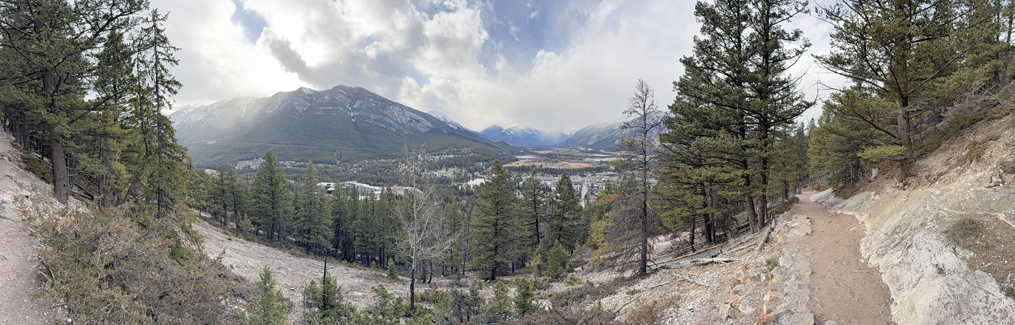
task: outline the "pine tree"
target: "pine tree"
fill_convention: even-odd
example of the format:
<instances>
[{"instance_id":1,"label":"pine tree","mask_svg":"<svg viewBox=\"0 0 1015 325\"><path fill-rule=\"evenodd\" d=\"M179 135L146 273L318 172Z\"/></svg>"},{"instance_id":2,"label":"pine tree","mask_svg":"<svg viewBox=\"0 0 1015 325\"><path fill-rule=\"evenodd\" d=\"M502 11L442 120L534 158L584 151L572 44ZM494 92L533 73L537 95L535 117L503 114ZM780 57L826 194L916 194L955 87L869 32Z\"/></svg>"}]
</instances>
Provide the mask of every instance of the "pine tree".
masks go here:
<instances>
[{"instance_id":1,"label":"pine tree","mask_svg":"<svg viewBox=\"0 0 1015 325\"><path fill-rule=\"evenodd\" d=\"M341 253L341 258L348 262L355 262L356 251L355 250L355 226L359 209L359 203L358 194L355 188L336 190L334 197L332 211L334 235L333 247Z\"/></svg>"},{"instance_id":2,"label":"pine tree","mask_svg":"<svg viewBox=\"0 0 1015 325\"><path fill-rule=\"evenodd\" d=\"M526 237L531 238L532 247L541 247L540 242L542 238L547 234L540 235L540 226L545 222L546 206L546 201L548 194L548 189L536 177L535 171L533 170L525 183L523 190L523 205L522 209L526 218L525 225L529 232Z\"/></svg>"},{"instance_id":3,"label":"pine tree","mask_svg":"<svg viewBox=\"0 0 1015 325\"><path fill-rule=\"evenodd\" d=\"M551 210L549 214L550 232L550 241L560 243L569 251L573 251L578 243L581 230L586 228L580 226L582 212L582 208L580 204L580 193L574 188L570 176L566 173L562 173L555 187L554 194L550 196L550 206Z\"/></svg>"},{"instance_id":4,"label":"pine tree","mask_svg":"<svg viewBox=\"0 0 1015 325\"><path fill-rule=\"evenodd\" d=\"M895 123L891 129L873 128L894 139L891 143L869 147L865 150L868 157L888 158L899 162L901 169L900 177L904 179L914 175L913 115L927 109L918 105L922 92L929 90L935 80L946 78L956 70L956 65L977 43L951 44L959 39L957 23L961 21L960 9L968 11L975 8L963 7L960 0L895 0L874 2L858 0L845 0L833 5L819 8L818 14L832 26L832 49L829 54L817 56L817 61L828 70L848 78L860 88L874 92L893 106ZM981 40L987 34L975 33L974 40ZM966 26L975 26L982 22L977 22Z\"/></svg>"},{"instance_id":5,"label":"pine tree","mask_svg":"<svg viewBox=\"0 0 1015 325\"><path fill-rule=\"evenodd\" d=\"M287 316L285 312L286 304L285 299L280 290L276 289L276 281L272 275L271 269L266 264L260 274L260 279L256 284L261 293L261 295L257 301L252 304L251 312L251 316L248 320L249 324L266 325L275 325L286 324Z\"/></svg>"},{"instance_id":6,"label":"pine tree","mask_svg":"<svg viewBox=\"0 0 1015 325\"><path fill-rule=\"evenodd\" d=\"M167 15L160 15L157 9L152 11L144 22L147 26L141 29L142 38L139 42L136 60L137 80L133 122L139 130L140 139L136 145L144 148L141 165L137 170L128 193L132 192L136 185L140 185L139 198L155 207L155 217L162 217L186 196L186 170L190 163L186 148L178 144L175 137L175 131L170 120L163 112L172 109L172 98L182 85L170 74L169 67L179 64L173 53L179 49L170 44L163 25L167 19Z\"/></svg>"},{"instance_id":7,"label":"pine tree","mask_svg":"<svg viewBox=\"0 0 1015 325\"><path fill-rule=\"evenodd\" d=\"M123 52L111 48L119 45L117 34L136 26L137 16L148 8L148 2L107 0L69 3L57 0L12 0L4 3L0 10L0 27L4 35L0 39L3 59L4 77L2 84L4 115L20 120L19 130L15 134L22 145L36 145L39 152L48 152L52 166L54 195L61 202L66 202L75 180L72 174L77 162L74 156L85 157L83 152L67 152L83 134L97 130L84 125L101 120L104 127L114 126L112 115L107 113L104 119L94 117L115 106L112 99L122 98L123 92L109 92L104 89L93 89L89 86L108 86L114 74L123 74L122 66L96 67L99 62L113 64L109 59L119 56ZM90 92L98 97L85 101L85 95ZM99 53L99 60L92 60L90 56ZM105 167L116 167L112 163ZM84 80L99 82L93 84Z\"/></svg>"},{"instance_id":8,"label":"pine tree","mask_svg":"<svg viewBox=\"0 0 1015 325\"><path fill-rule=\"evenodd\" d=\"M251 189L256 203L254 220L257 227L264 232L266 238L270 241L276 241L280 244L287 245L289 233L288 229L289 223L285 213L290 201L291 194L286 180L272 151L268 151L258 169Z\"/></svg>"},{"instance_id":9,"label":"pine tree","mask_svg":"<svg viewBox=\"0 0 1015 325\"><path fill-rule=\"evenodd\" d=\"M326 196L323 190L318 188L316 174L311 160L299 187L299 200L296 206L296 212L294 230L301 245L309 252L314 249L322 250L330 247L333 234L331 213L326 202Z\"/></svg>"},{"instance_id":10,"label":"pine tree","mask_svg":"<svg viewBox=\"0 0 1015 325\"><path fill-rule=\"evenodd\" d=\"M218 169L219 173L214 179L214 185L212 186L212 190L216 198L217 204L214 213L218 215L220 219L222 228L227 230L229 221L228 214L233 203L234 198L231 189L232 185L228 178L226 165L220 165Z\"/></svg>"},{"instance_id":11,"label":"pine tree","mask_svg":"<svg viewBox=\"0 0 1015 325\"><path fill-rule=\"evenodd\" d=\"M509 175L500 162L495 160L485 181L480 186L476 203L475 219L471 228L470 239L471 246L475 249L470 265L487 270L489 274L484 277L491 281L495 281L498 273L506 270L513 261L512 257L511 246L516 240L515 220L517 200L514 196L512 187L508 182Z\"/></svg>"},{"instance_id":12,"label":"pine tree","mask_svg":"<svg viewBox=\"0 0 1015 325\"><path fill-rule=\"evenodd\" d=\"M359 205L359 210L356 218L353 223L354 235L354 248L361 259L360 263L366 266L371 266L377 253L376 245L377 241L376 237L379 232L379 226L374 215L376 203L373 193L369 193L366 197Z\"/></svg>"}]
</instances>

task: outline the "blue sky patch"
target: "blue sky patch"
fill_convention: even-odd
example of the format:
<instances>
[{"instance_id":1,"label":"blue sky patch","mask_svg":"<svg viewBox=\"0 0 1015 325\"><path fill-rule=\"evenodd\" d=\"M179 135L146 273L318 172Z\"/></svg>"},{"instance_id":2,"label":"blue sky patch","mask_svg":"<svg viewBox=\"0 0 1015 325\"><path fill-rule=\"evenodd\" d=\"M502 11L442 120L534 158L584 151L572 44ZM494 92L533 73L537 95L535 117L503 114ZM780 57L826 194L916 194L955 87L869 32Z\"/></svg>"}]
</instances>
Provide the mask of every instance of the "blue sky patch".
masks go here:
<instances>
[{"instance_id":1,"label":"blue sky patch","mask_svg":"<svg viewBox=\"0 0 1015 325\"><path fill-rule=\"evenodd\" d=\"M243 34L251 43L255 43L260 37L264 28L266 27L266 22L263 17L256 12L245 7L241 0L231 0L237 8L231 17L231 22L240 24L243 28Z\"/></svg>"}]
</instances>

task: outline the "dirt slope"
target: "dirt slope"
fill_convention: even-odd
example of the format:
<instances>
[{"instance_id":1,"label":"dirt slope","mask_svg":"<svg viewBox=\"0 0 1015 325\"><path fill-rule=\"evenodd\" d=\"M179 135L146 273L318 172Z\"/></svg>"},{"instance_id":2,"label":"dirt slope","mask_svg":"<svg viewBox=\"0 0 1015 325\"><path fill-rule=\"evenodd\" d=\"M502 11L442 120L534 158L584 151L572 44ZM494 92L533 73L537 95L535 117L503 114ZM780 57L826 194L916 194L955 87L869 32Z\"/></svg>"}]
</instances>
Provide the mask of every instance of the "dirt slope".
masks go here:
<instances>
[{"instance_id":1,"label":"dirt slope","mask_svg":"<svg viewBox=\"0 0 1015 325\"><path fill-rule=\"evenodd\" d=\"M222 262L235 273L252 282L257 282L262 268L266 263L273 271L273 276L278 280L278 287L289 300L298 306L301 302L303 289L313 278L319 282L323 271L323 260L297 257L285 251L266 246L222 233L221 229L202 221L192 226L205 237L204 251L210 258L215 258L224 253ZM372 301L371 286L381 284L390 292L403 297L408 296L407 279L396 281L384 277L381 272L343 265L332 259L328 265L328 274L335 278L345 298L355 303L361 308L370 305Z\"/></svg>"},{"instance_id":2,"label":"dirt slope","mask_svg":"<svg viewBox=\"0 0 1015 325\"><path fill-rule=\"evenodd\" d=\"M1009 116L1002 119L978 123L917 162L916 175L904 185L892 179L892 175L883 175L872 191L859 193L846 200L824 193L815 197L832 211L850 214L862 221L866 228L866 235L861 243L861 252L880 272L894 299L892 310L893 318L901 324L1015 324L1015 301L1003 291L1000 280L1015 274L1015 255L1010 249L1004 249L1005 241L1015 237L1015 228L1003 226L1015 224L1015 188L1010 184L987 188L991 176L1014 162L1011 148L1015 147L1015 117ZM987 145L978 159L968 159L973 144L986 141ZM1014 174L1003 174L1005 180L1013 181ZM987 261L980 256L990 256Z\"/></svg>"},{"instance_id":3,"label":"dirt slope","mask_svg":"<svg viewBox=\"0 0 1015 325\"><path fill-rule=\"evenodd\" d=\"M0 188L0 323L9 324L51 324L61 311L44 299L33 299L32 295L37 292L42 282L37 267L36 241L26 233L18 207L18 200L28 197L48 198L50 187L46 184L18 166L20 161L20 153L11 147L11 136L4 132L0 132Z\"/></svg>"}]
</instances>

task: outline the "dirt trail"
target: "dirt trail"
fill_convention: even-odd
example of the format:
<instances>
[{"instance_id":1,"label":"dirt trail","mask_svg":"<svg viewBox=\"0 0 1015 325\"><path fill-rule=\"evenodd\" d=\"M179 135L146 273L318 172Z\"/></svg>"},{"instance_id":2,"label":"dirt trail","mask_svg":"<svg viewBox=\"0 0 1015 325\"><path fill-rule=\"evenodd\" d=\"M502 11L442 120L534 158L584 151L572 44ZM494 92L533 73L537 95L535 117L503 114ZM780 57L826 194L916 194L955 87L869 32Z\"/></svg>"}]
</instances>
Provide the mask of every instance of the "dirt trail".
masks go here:
<instances>
[{"instance_id":1,"label":"dirt trail","mask_svg":"<svg viewBox=\"0 0 1015 325\"><path fill-rule=\"evenodd\" d=\"M12 137L5 132L0 131L0 184L0 324L52 324L57 316L55 309L51 308L52 304L42 299L33 299L32 294L38 291L42 283L37 268L38 260L34 240L27 233L22 224L15 200L31 195L46 195L47 185L19 167L19 154L11 145Z\"/></svg>"},{"instance_id":2,"label":"dirt trail","mask_svg":"<svg viewBox=\"0 0 1015 325\"><path fill-rule=\"evenodd\" d=\"M818 324L858 324L892 324L890 308L891 300L889 289L881 279L879 272L868 265L860 255L860 241L864 235L864 227L854 216L829 213L824 206L810 200L810 192L805 193L797 196L801 201L792 208L794 213L808 216L812 222L813 232L798 244L812 248L811 265L813 272L810 276L811 297L807 308L814 314Z\"/></svg>"}]
</instances>

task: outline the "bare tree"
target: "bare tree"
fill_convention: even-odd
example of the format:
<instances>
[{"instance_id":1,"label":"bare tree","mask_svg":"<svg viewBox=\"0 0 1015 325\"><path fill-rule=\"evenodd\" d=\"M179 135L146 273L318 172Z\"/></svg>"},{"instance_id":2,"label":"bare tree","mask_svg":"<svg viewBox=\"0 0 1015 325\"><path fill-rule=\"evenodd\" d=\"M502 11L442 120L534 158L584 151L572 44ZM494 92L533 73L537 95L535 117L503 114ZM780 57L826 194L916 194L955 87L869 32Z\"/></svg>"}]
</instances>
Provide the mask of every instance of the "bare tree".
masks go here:
<instances>
[{"instance_id":1,"label":"bare tree","mask_svg":"<svg viewBox=\"0 0 1015 325\"><path fill-rule=\"evenodd\" d=\"M628 120L624 122L621 129L629 137L622 142L623 154L619 163L627 172L621 185L621 191L630 194L619 197L611 214L612 224L608 234L614 246L616 257L624 259L638 255L639 274L647 274L647 267L649 250L648 239L656 234L657 230L661 225L655 212L651 207L648 200L650 188L649 176L651 172L653 156L651 155L657 146L656 136L663 123L662 114L654 99L654 90L643 80L639 79L636 85L636 92L629 100L627 108L624 113Z\"/></svg>"},{"instance_id":2,"label":"bare tree","mask_svg":"<svg viewBox=\"0 0 1015 325\"><path fill-rule=\"evenodd\" d=\"M403 181L406 186L402 199L398 201L394 213L402 225L402 229L397 247L400 256L407 262L410 272L410 311L415 311L415 285L417 269L426 262L439 258L445 255L456 241L458 233L446 228L445 215L435 195L433 184L427 181L426 172L426 164L428 159L425 150L407 154L402 176Z\"/></svg>"}]
</instances>

